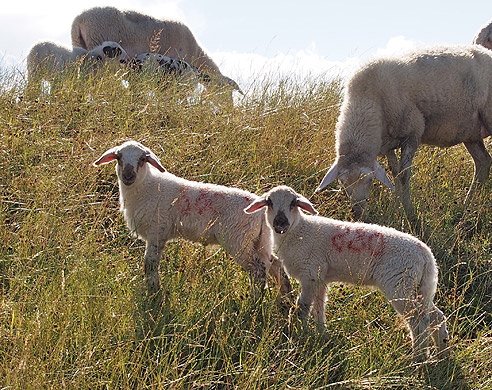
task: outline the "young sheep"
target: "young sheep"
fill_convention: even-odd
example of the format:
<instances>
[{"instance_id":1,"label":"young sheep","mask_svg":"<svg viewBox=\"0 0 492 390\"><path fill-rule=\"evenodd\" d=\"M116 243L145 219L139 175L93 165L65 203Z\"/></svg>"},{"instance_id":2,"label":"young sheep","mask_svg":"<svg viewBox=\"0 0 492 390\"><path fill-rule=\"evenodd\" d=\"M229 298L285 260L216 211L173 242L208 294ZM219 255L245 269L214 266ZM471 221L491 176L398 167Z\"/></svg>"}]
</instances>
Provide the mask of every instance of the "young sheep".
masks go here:
<instances>
[{"instance_id":1,"label":"young sheep","mask_svg":"<svg viewBox=\"0 0 492 390\"><path fill-rule=\"evenodd\" d=\"M368 63L355 73L348 83L336 128L336 160L321 182L319 191L338 178L351 198L355 216L360 219L365 209L373 177L378 178L388 187L393 188L383 169L376 161L377 156L387 156L393 176L398 178L400 197L406 213L411 218L415 215L410 195L410 168L418 147L423 144L447 147L463 143L471 155L475 165L475 174L465 202L467 204L476 187L487 180L492 159L484 146L483 138L490 136L492 129L492 52L477 45L465 46L423 48L396 58L381 58ZM402 149L399 162L394 149Z\"/></svg>"},{"instance_id":2,"label":"young sheep","mask_svg":"<svg viewBox=\"0 0 492 390\"><path fill-rule=\"evenodd\" d=\"M250 272L254 280L263 288L266 282L266 272L270 273L278 284L282 295L290 292L290 284L278 260L272 255L272 238L270 229L266 225L262 214L251 216L245 215L242 209L259 197L251 193L234 188L185 180L166 171L157 158L149 149L134 141L127 141L121 145L108 150L93 164L96 166L115 161L120 193L120 210L123 214L130 231L146 242L144 261L145 278L149 293L154 294L160 289L159 266L163 250L167 241L180 237L196 242L207 244L219 244L246 270Z\"/></svg>"},{"instance_id":3,"label":"young sheep","mask_svg":"<svg viewBox=\"0 0 492 390\"><path fill-rule=\"evenodd\" d=\"M68 64L78 61L82 63L102 63L108 59L116 59L121 63L125 63L131 59L124 49L116 42L107 41L89 51L80 47L73 47L71 50L52 42L41 42L35 45L30 51L27 58L28 79L33 79L42 66L50 72L59 72L66 68Z\"/></svg>"},{"instance_id":4,"label":"young sheep","mask_svg":"<svg viewBox=\"0 0 492 390\"><path fill-rule=\"evenodd\" d=\"M84 58L84 62L104 63L107 60L113 60L117 61L122 64L128 63L131 59L127 53L122 46L115 42L111 41L106 41L101 44L90 50L89 50Z\"/></svg>"},{"instance_id":5,"label":"young sheep","mask_svg":"<svg viewBox=\"0 0 492 390\"><path fill-rule=\"evenodd\" d=\"M68 63L76 61L84 57L88 51L79 47L74 47L71 49L61 46L52 42L40 42L32 47L27 57L27 63L28 77L32 79L40 67L45 67L50 71L62 71Z\"/></svg>"},{"instance_id":6,"label":"young sheep","mask_svg":"<svg viewBox=\"0 0 492 390\"><path fill-rule=\"evenodd\" d=\"M131 67L139 71L144 71L152 73L161 73L165 75L174 75L177 77L194 81L209 81L209 77L205 75L202 75L200 71L183 60L176 60L164 55L157 53L142 53L130 61Z\"/></svg>"},{"instance_id":7,"label":"young sheep","mask_svg":"<svg viewBox=\"0 0 492 390\"><path fill-rule=\"evenodd\" d=\"M301 292L297 301L300 317L304 322L311 307L316 320L323 328L325 324L325 304L327 283L342 282L376 287L382 291L395 309L407 321L416 357L423 357L427 350L428 338L430 333L439 349L443 348L448 338L445 318L442 312L434 305L433 300L437 285L438 272L435 260L429 248L414 237L396 230L376 225L345 222L317 216L317 212L307 199L285 186L280 186L271 190L252 203L245 209L245 213L254 213L267 207L266 219L274 234L274 249L281 260L288 274L300 282ZM301 209L314 216L303 214Z\"/></svg>"}]
</instances>

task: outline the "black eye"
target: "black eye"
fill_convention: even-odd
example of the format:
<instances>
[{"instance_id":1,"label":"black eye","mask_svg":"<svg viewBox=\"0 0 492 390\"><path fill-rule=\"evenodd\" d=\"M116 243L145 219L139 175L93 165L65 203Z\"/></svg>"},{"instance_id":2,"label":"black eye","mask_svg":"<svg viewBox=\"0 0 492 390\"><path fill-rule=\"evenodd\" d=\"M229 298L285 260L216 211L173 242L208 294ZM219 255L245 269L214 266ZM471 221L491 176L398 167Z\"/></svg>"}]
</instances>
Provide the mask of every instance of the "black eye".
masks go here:
<instances>
[{"instance_id":1,"label":"black eye","mask_svg":"<svg viewBox=\"0 0 492 390\"><path fill-rule=\"evenodd\" d=\"M267 206L269 207L273 207L273 204L270 198L267 198L266 201Z\"/></svg>"},{"instance_id":2,"label":"black eye","mask_svg":"<svg viewBox=\"0 0 492 390\"><path fill-rule=\"evenodd\" d=\"M290 210L295 209L293 208L297 206L297 199L295 199L291 202L290 206Z\"/></svg>"}]
</instances>

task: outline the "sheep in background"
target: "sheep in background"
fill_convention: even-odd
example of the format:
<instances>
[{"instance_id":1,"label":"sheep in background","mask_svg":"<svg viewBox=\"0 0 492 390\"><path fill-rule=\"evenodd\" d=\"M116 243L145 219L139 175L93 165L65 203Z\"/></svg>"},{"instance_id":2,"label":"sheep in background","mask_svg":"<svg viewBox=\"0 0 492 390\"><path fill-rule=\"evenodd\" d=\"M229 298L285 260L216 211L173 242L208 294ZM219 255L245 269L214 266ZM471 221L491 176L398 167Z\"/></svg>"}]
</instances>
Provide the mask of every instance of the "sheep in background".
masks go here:
<instances>
[{"instance_id":1,"label":"sheep in background","mask_svg":"<svg viewBox=\"0 0 492 390\"><path fill-rule=\"evenodd\" d=\"M483 26L475 36L473 40L473 44L481 45L482 46L488 49L492 49L492 21L490 21L485 25Z\"/></svg>"},{"instance_id":2,"label":"sheep in background","mask_svg":"<svg viewBox=\"0 0 492 390\"><path fill-rule=\"evenodd\" d=\"M121 63L129 62L130 58L124 49L118 43L107 41L89 51L80 47L67 48L52 42L41 42L35 45L30 51L27 57L27 62L28 78L32 80L40 69L45 69L51 73L55 72L59 72L63 70L71 63L79 61L83 64L92 63L103 63L106 59L117 60Z\"/></svg>"},{"instance_id":3,"label":"sheep in background","mask_svg":"<svg viewBox=\"0 0 492 390\"><path fill-rule=\"evenodd\" d=\"M72 44L89 50L107 40L118 42L125 48L130 56L134 57L142 53L155 52L168 56L174 59L181 59L196 67L202 72L211 76L219 86L229 86L239 91L239 86L232 80L221 73L217 65L203 50L198 44L190 29L185 25L177 21L169 20L160 20L132 11L121 11L112 7L95 7L83 12L74 19L71 30Z\"/></svg>"},{"instance_id":4,"label":"sheep in background","mask_svg":"<svg viewBox=\"0 0 492 390\"><path fill-rule=\"evenodd\" d=\"M166 171L157 158L149 149L134 141L127 141L121 145L108 150L93 164L96 166L115 161L120 193L120 210L123 214L130 231L146 242L146 248L144 260L145 278L149 293L154 294L160 290L159 266L165 244L169 240L181 237L191 241L207 244L219 244L246 270L250 272L254 280L263 288L266 282L266 271L278 282L282 296L290 292L290 284L278 260L272 255L272 238L270 229L266 225L262 213L252 216L244 214L243 209L258 197L251 193L234 188L185 180Z\"/></svg>"},{"instance_id":5,"label":"sheep in background","mask_svg":"<svg viewBox=\"0 0 492 390\"><path fill-rule=\"evenodd\" d=\"M71 63L83 58L88 52L87 50L80 47L74 47L70 49L54 43L52 42L40 42L32 47L27 57L27 67L29 80L36 76L36 74L40 67L44 67L51 72L57 71L61 71L65 68L67 64Z\"/></svg>"},{"instance_id":6,"label":"sheep in background","mask_svg":"<svg viewBox=\"0 0 492 390\"><path fill-rule=\"evenodd\" d=\"M123 47L117 43L112 41L106 41L101 44L90 50L89 50L84 58L84 62L104 63L107 60L112 60L117 61L122 64L128 63L131 59Z\"/></svg>"},{"instance_id":7,"label":"sheep in background","mask_svg":"<svg viewBox=\"0 0 492 390\"><path fill-rule=\"evenodd\" d=\"M317 322L325 328L325 307L327 283L340 282L376 287L381 290L398 313L403 316L409 329L416 358L420 360L427 351L428 339L430 334L441 351L448 338L445 316L434 304L433 300L437 286L438 272L435 260L429 248L414 237L390 228L369 224L345 222L317 216L317 212L309 201L289 187L280 186L274 188L253 202L245 209L245 213L254 213L267 207L266 220L273 232L274 249L281 260L288 274L300 282L301 292L297 301L300 317L304 323L311 308ZM301 209L313 215L303 214Z\"/></svg>"},{"instance_id":8,"label":"sheep in background","mask_svg":"<svg viewBox=\"0 0 492 390\"><path fill-rule=\"evenodd\" d=\"M474 160L475 174L465 202L467 204L476 187L488 179L491 158L484 145L483 138L490 136L492 128L492 57L489 51L476 45L466 46L423 48L397 58L384 58L373 60L358 70L348 82L336 129L336 159L318 187L319 191L338 178L351 198L355 217L360 218L364 212L369 195L372 179L376 178L389 187L393 186L376 160L377 156L387 156L393 176L399 179L399 192L406 213L412 220L415 216L410 194L410 170L414 156L419 145L424 144L447 147L463 143ZM395 153L398 148L402 149L399 162Z\"/></svg>"},{"instance_id":9,"label":"sheep in background","mask_svg":"<svg viewBox=\"0 0 492 390\"><path fill-rule=\"evenodd\" d=\"M158 53L142 53L132 59L130 63L131 67L139 71L142 71L150 73L156 73L164 75L174 75L177 77L198 82L202 80L206 82L210 81L210 78L206 75L202 75L200 71L183 60L176 60Z\"/></svg>"}]
</instances>

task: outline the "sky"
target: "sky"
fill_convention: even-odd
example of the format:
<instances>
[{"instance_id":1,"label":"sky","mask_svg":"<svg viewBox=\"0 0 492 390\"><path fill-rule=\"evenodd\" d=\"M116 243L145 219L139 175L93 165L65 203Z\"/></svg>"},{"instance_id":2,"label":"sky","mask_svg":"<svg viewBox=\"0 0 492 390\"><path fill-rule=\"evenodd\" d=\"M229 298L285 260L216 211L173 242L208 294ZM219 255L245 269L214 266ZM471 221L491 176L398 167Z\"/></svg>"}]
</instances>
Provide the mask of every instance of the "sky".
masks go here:
<instances>
[{"instance_id":1,"label":"sky","mask_svg":"<svg viewBox=\"0 0 492 390\"><path fill-rule=\"evenodd\" d=\"M71 47L70 31L72 19L84 10L96 6L113 6L123 10L131 9L159 18L177 19L188 25L202 47L217 63L224 74L243 84L250 84L253 80L272 75L344 75L354 69L362 62L379 55L397 52L418 46L438 44L469 44L478 30L492 18L492 0L473 1L453 0L444 1L422 0L402 1L388 0L311 0L297 1L245 0L200 0L85 0L76 2L65 0L8 0L0 8L0 65L25 70L25 58L34 44L41 41L52 41Z\"/></svg>"}]
</instances>

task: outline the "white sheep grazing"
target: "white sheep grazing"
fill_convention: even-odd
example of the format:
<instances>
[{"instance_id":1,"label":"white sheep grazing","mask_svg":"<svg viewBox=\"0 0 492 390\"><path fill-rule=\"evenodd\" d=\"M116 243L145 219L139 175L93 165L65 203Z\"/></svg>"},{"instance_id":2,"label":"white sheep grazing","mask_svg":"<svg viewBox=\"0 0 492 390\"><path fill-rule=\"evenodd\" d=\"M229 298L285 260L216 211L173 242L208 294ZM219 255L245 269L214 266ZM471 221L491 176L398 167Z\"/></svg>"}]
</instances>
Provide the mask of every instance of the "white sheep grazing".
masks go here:
<instances>
[{"instance_id":1,"label":"white sheep grazing","mask_svg":"<svg viewBox=\"0 0 492 390\"><path fill-rule=\"evenodd\" d=\"M473 40L473 44L481 45L482 46L488 49L492 49L492 21L490 21L485 25L483 26L475 36Z\"/></svg>"},{"instance_id":2,"label":"white sheep grazing","mask_svg":"<svg viewBox=\"0 0 492 390\"><path fill-rule=\"evenodd\" d=\"M434 304L433 300L437 285L438 272L435 260L429 248L414 237L396 230L376 225L347 222L316 216L317 212L309 201L289 187L280 186L274 188L249 205L245 210L246 213L254 213L267 207L266 219L274 234L274 249L281 260L288 274L300 282L301 292L297 301L300 317L304 322L311 307L317 322L324 328L325 324L325 304L327 283L341 282L376 287L381 290L396 310L407 322L416 356L421 357L427 349L429 335L432 336L437 346L442 350L448 338L445 316ZM314 215L305 215L301 209L309 213Z\"/></svg>"},{"instance_id":3,"label":"white sheep grazing","mask_svg":"<svg viewBox=\"0 0 492 390\"><path fill-rule=\"evenodd\" d=\"M146 284L150 294L154 294L160 289L159 266L163 250L167 241L180 237L195 242L221 245L263 288L266 282L266 271L279 283L282 296L290 291L290 284L279 262L272 254L272 238L270 229L266 225L262 214L248 217L242 209L259 197L251 193L234 188L185 180L166 171L157 158L149 149L134 141L127 141L121 145L108 150L93 164L96 166L117 160L116 171L118 177L120 196L120 210L123 214L129 229L146 243L144 262Z\"/></svg>"},{"instance_id":4,"label":"white sheep grazing","mask_svg":"<svg viewBox=\"0 0 492 390\"><path fill-rule=\"evenodd\" d=\"M180 78L198 82L204 78L206 82L208 76L202 75L200 71L183 60L176 60L164 55L157 53L142 53L131 60L131 66L135 69L151 73L160 73L164 75L174 75Z\"/></svg>"},{"instance_id":5,"label":"white sheep grazing","mask_svg":"<svg viewBox=\"0 0 492 390\"><path fill-rule=\"evenodd\" d=\"M35 45L30 51L27 58L28 79L32 79L36 73L41 67L51 72L59 72L66 68L68 64L79 61L84 64L91 63L100 64L108 60L117 60L121 63L129 62L130 58L124 49L116 42L107 41L89 51L80 47L67 48L52 42L41 42Z\"/></svg>"},{"instance_id":6,"label":"white sheep grazing","mask_svg":"<svg viewBox=\"0 0 492 390\"><path fill-rule=\"evenodd\" d=\"M90 50L89 50L84 58L84 62L93 62L97 64L103 63L107 60L116 61L122 64L128 63L131 59L123 47L119 44L115 42L111 41L106 41L101 44Z\"/></svg>"},{"instance_id":7,"label":"white sheep grazing","mask_svg":"<svg viewBox=\"0 0 492 390\"><path fill-rule=\"evenodd\" d=\"M187 26L177 21L169 20L160 20L132 11L121 11L112 7L95 7L83 12L74 19L71 30L72 44L89 50L107 40L118 42L126 49L128 54L133 57L146 52L157 52L175 59L181 59L196 67L201 71L215 78L219 86L229 86L239 91L239 86L231 79L223 75L213 60L204 52Z\"/></svg>"},{"instance_id":8,"label":"white sheep grazing","mask_svg":"<svg viewBox=\"0 0 492 390\"><path fill-rule=\"evenodd\" d=\"M491 158L484 145L483 138L490 136L492 129L492 52L477 45L464 46L423 48L395 58L383 58L374 60L358 70L348 82L336 128L336 160L321 182L319 191L338 178L351 197L355 215L358 219L363 214L369 194L372 179L376 177L389 187L393 187L383 169L376 161L377 156L386 155L393 175L399 178L401 200L408 216L413 216L414 212L410 194L410 169L416 151L420 144L448 147L463 143L473 158L475 166L475 173L465 204L467 203L476 187L488 179ZM401 147L400 162L394 152Z\"/></svg>"},{"instance_id":9,"label":"white sheep grazing","mask_svg":"<svg viewBox=\"0 0 492 390\"><path fill-rule=\"evenodd\" d=\"M86 55L88 51L80 47L74 47L70 49L54 43L52 42L40 42L32 47L27 57L27 64L28 76L31 80L35 76L36 72L42 67L52 72L55 71L60 71L64 69L67 64L82 58Z\"/></svg>"}]
</instances>

